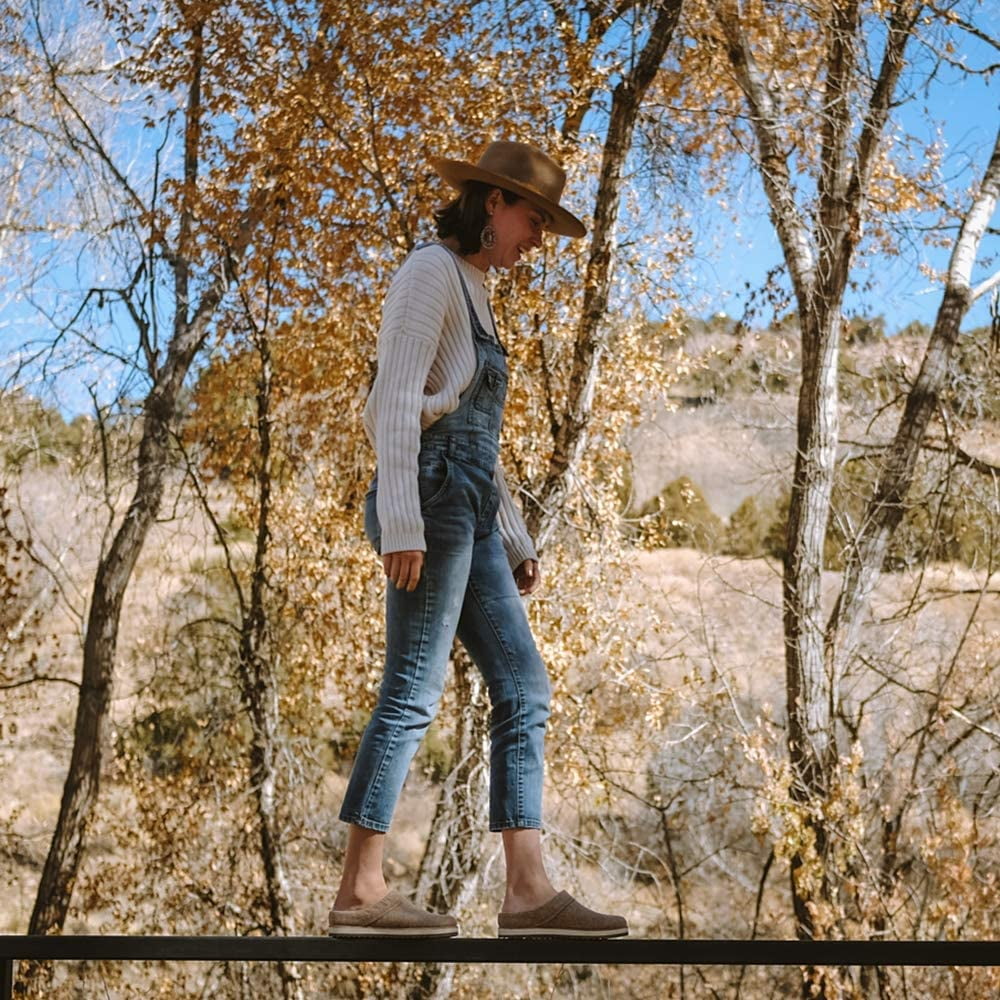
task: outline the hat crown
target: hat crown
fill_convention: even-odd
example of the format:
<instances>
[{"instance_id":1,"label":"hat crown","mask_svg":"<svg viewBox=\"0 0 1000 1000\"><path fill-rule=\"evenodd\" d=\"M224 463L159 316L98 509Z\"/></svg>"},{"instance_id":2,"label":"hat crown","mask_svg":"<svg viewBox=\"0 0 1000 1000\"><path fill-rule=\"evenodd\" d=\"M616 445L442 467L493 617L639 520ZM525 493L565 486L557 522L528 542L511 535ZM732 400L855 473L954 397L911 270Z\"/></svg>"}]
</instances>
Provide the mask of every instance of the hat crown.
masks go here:
<instances>
[{"instance_id":1,"label":"hat crown","mask_svg":"<svg viewBox=\"0 0 1000 1000\"><path fill-rule=\"evenodd\" d=\"M510 141L493 141L483 151L477 164L479 168L501 176L505 176L536 191L553 202L559 202L566 180L566 173L556 162L539 150L529 145Z\"/></svg>"},{"instance_id":2,"label":"hat crown","mask_svg":"<svg viewBox=\"0 0 1000 1000\"><path fill-rule=\"evenodd\" d=\"M467 161L437 158L432 159L432 164L439 174L452 186L461 191L465 190L468 183L474 181L505 189L532 202L546 213L547 217L545 228L552 232L576 238L586 235L586 228L579 219L560 205L560 200L566 181L566 174L562 167L543 152L528 144L501 140L490 143L482 152L476 165Z\"/></svg>"}]
</instances>

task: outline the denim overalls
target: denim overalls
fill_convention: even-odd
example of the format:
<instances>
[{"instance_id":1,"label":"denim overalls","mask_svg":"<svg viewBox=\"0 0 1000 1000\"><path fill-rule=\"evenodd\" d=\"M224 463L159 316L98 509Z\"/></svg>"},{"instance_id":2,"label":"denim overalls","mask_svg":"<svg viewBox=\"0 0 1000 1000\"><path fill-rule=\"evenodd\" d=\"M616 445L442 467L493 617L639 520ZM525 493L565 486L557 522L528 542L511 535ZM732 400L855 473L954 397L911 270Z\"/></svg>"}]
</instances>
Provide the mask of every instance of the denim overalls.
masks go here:
<instances>
[{"instance_id":1,"label":"denim overalls","mask_svg":"<svg viewBox=\"0 0 1000 1000\"><path fill-rule=\"evenodd\" d=\"M363 735L340 813L341 820L381 832L387 831L411 760L437 710L456 633L485 678L491 703L490 829L540 828L543 773L543 743L550 693L548 677L536 647L497 526L498 496L494 481L507 380L505 353L498 341L482 327L459 268L476 354L476 371L455 409L421 432L418 479L426 548L423 571L416 590L407 593L387 581L385 670L377 706ZM365 533L380 553L380 534L376 511L377 475L365 503Z\"/></svg>"}]
</instances>

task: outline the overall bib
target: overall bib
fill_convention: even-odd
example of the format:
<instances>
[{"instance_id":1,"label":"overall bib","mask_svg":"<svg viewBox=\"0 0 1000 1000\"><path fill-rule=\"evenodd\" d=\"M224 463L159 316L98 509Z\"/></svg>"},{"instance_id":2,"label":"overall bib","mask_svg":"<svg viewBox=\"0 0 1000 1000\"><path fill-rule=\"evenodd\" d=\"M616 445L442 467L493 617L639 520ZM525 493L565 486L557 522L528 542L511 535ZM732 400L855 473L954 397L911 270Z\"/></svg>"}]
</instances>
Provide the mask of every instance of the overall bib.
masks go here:
<instances>
[{"instance_id":1,"label":"overall bib","mask_svg":"<svg viewBox=\"0 0 1000 1000\"><path fill-rule=\"evenodd\" d=\"M387 831L410 763L438 707L456 634L483 675L491 702L490 830L542 827L543 743L551 690L505 552L497 523L498 495L494 482L507 381L506 354L496 338L482 327L459 268L476 354L476 370L457 407L421 432L418 479L426 548L423 572L415 591L400 590L387 580L385 670L376 707L359 747L340 815L341 820L381 832ZM377 473L365 503L365 531L376 552L381 552L376 505Z\"/></svg>"}]
</instances>

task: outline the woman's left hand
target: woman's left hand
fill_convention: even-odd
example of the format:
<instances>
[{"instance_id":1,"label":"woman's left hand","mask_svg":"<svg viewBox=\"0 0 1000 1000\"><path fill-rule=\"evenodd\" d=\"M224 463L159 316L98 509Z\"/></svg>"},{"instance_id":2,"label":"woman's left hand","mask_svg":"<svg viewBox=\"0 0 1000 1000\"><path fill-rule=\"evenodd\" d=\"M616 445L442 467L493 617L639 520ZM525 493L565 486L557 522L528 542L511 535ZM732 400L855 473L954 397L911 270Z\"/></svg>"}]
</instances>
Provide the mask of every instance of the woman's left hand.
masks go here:
<instances>
[{"instance_id":1,"label":"woman's left hand","mask_svg":"<svg viewBox=\"0 0 1000 1000\"><path fill-rule=\"evenodd\" d=\"M538 561L529 559L522 562L513 572L514 578L521 595L527 595L535 591L540 583L540 573Z\"/></svg>"}]
</instances>

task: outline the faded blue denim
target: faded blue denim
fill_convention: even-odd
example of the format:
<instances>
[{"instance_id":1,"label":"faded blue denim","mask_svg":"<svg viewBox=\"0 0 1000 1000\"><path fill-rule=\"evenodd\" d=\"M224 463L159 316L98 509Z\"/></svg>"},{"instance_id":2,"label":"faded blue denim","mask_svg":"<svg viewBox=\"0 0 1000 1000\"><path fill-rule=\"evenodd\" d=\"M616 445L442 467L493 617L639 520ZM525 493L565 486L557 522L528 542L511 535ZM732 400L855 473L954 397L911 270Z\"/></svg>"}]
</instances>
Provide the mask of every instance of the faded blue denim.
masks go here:
<instances>
[{"instance_id":1,"label":"faded blue denim","mask_svg":"<svg viewBox=\"0 0 1000 1000\"><path fill-rule=\"evenodd\" d=\"M482 328L465 289L477 355L477 370L454 412L443 417L422 433L418 478L426 546L423 574L415 591L407 592L387 583L385 669L378 702L361 742L340 814L341 820L378 831L387 831L412 758L437 710L456 633L483 675L491 702L490 830L542 827L543 744L551 690L511 571L497 525L498 496L493 481L508 373L502 346ZM365 531L376 552L381 552L376 506L377 476L365 500Z\"/></svg>"}]
</instances>

